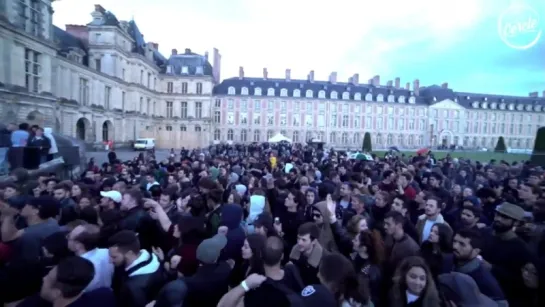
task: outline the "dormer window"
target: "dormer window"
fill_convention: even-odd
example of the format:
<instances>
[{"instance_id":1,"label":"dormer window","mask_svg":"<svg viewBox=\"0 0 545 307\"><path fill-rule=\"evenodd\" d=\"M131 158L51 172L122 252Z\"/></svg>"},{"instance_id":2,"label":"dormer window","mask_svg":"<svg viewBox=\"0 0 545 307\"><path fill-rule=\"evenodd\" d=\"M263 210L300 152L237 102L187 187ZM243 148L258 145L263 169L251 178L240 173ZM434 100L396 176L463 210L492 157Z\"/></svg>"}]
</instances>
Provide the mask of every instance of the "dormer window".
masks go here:
<instances>
[{"instance_id":1,"label":"dormer window","mask_svg":"<svg viewBox=\"0 0 545 307\"><path fill-rule=\"evenodd\" d=\"M361 93L357 92L359 93L355 93L354 96L354 100L361 100L362 98Z\"/></svg>"},{"instance_id":2,"label":"dormer window","mask_svg":"<svg viewBox=\"0 0 545 307\"><path fill-rule=\"evenodd\" d=\"M536 105L535 104L534 109L536 112L540 112L542 108L540 105Z\"/></svg>"},{"instance_id":3,"label":"dormer window","mask_svg":"<svg viewBox=\"0 0 545 307\"><path fill-rule=\"evenodd\" d=\"M173 72L173 68L172 65L167 65L166 72L166 73L171 74Z\"/></svg>"},{"instance_id":4,"label":"dormer window","mask_svg":"<svg viewBox=\"0 0 545 307\"><path fill-rule=\"evenodd\" d=\"M487 101L487 97L485 97L484 96L483 101Z\"/></svg>"},{"instance_id":5,"label":"dormer window","mask_svg":"<svg viewBox=\"0 0 545 307\"><path fill-rule=\"evenodd\" d=\"M348 100L350 99L350 95L349 92L343 92L342 97L343 100Z\"/></svg>"},{"instance_id":6,"label":"dormer window","mask_svg":"<svg viewBox=\"0 0 545 307\"><path fill-rule=\"evenodd\" d=\"M231 87L228 88L228 95L235 95L236 93L236 92L235 88L231 86Z\"/></svg>"},{"instance_id":7,"label":"dormer window","mask_svg":"<svg viewBox=\"0 0 545 307\"><path fill-rule=\"evenodd\" d=\"M472 104L473 109L474 108L478 108L479 106L479 102L478 101L474 101Z\"/></svg>"},{"instance_id":8,"label":"dormer window","mask_svg":"<svg viewBox=\"0 0 545 307\"><path fill-rule=\"evenodd\" d=\"M506 106L506 104L504 103L500 103L499 106L500 111L501 110L505 110Z\"/></svg>"},{"instance_id":9,"label":"dormer window","mask_svg":"<svg viewBox=\"0 0 545 307\"><path fill-rule=\"evenodd\" d=\"M332 91L330 94L330 98L333 99L338 99L338 93L336 91Z\"/></svg>"},{"instance_id":10,"label":"dormer window","mask_svg":"<svg viewBox=\"0 0 545 307\"><path fill-rule=\"evenodd\" d=\"M435 102L437 101L437 97L434 96L433 99L434 103Z\"/></svg>"},{"instance_id":11,"label":"dormer window","mask_svg":"<svg viewBox=\"0 0 545 307\"><path fill-rule=\"evenodd\" d=\"M367 93L365 96L365 101L372 101L372 95L371 93Z\"/></svg>"},{"instance_id":12,"label":"dormer window","mask_svg":"<svg viewBox=\"0 0 545 307\"><path fill-rule=\"evenodd\" d=\"M511 103L508 105L508 109L512 111L516 108L515 107L513 103Z\"/></svg>"},{"instance_id":13,"label":"dormer window","mask_svg":"<svg viewBox=\"0 0 545 307\"><path fill-rule=\"evenodd\" d=\"M248 88L246 87L242 87L241 90L241 95L248 95Z\"/></svg>"},{"instance_id":14,"label":"dormer window","mask_svg":"<svg viewBox=\"0 0 545 307\"><path fill-rule=\"evenodd\" d=\"M526 105L526 111L532 111L532 106L530 105Z\"/></svg>"},{"instance_id":15,"label":"dormer window","mask_svg":"<svg viewBox=\"0 0 545 307\"><path fill-rule=\"evenodd\" d=\"M405 96L399 96L398 99L398 103L405 103Z\"/></svg>"},{"instance_id":16,"label":"dormer window","mask_svg":"<svg viewBox=\"0 0 545 307\"><path fill-rule=\"evenodd\" d=\"M188 74L189 72L189 67L187 66L182 66L181 69L181 74Z\"/></svg>"},{"instance_id":17,"label":"dormer window","mask_svg":"<svg viewBox=\"0 0 545 307\"><path fill-rule=\"evenodd\" d=\"M522 111L524 107L522 104L518 104L516 107L516 108L518 111Z\"/></svg>"},{"instance_id":18,"label":"dormer window","mask_svg":"<svg viewBox=\"0 0 545 307\"><path fill-rule=\"evenodd\" d=\"M280 96L285 97L289 96L288 95L288 90L284 88L280 90Z\"/></svg>"},{"instance_id":19,"label":"dormer window","mask_svg":"<svg viewBox=\"0 0 545 307\"><path fill-rule=\"evenodd\" d=\"M299 89L295 89L293 92L293 97L300 97L301 95L301 91Z\"/></svg>"},{"instance_id":20,"label":"dormer window","mask_svg":"<svg viewBox=\"0 0 545 307\"><path fill-rule=\"evenodd\" d=\"M203 75L203 67L201 66L197 66L196 69L196 74L199 75Z\"/></svg>"},{"instance_id":21,"label":"dormer window","mask_svg":"<svg viewBox=\"0 0 545 307\"><path fill-rule=\"evenodd\" d=\"M262 94L262 89L260 87L256 87L254 90L254 95L257 96L261 96Z\"/></svg>"},{"instance_id":22,"label":"dormer window","mask_svg":"<svg viewBox=\"0 0 545 307\"><path fill-rule=\"evenodd\" d=\"M275 95L275 91L274 88L268 88L267 92L267 96L273 96Z\"/></svg>"},{"instance_id":23,"label":"dormer window","mask_svg":"<svg viewBox=\"0 0 545 307\"><path fill-rule=\"evenodd\" d=\"M313 98L313 91L311 90L307 90L306 93L305 97L308 98Z\"/></svg>"},{"instance_id":24,"label":"dormer window","mask_svg":"<svg viewBox=\"0 0 545 307\"><path fill-rule=\"evenodd\" d=\"M326 94L324 90L320 90L318 93L318 98L326 98L325 96Z\"/></svg>"},{"instance_id":25,"label":"dormer window","mask_svg":"<svg viewBox=\"0 0 545 307\"><path fill-rule=\"evenodd\" d=\"M384 100L384 98L382 94L378 94L376 98L376 101L379 102L383 102Z\"/></svg>"},{"instance_id":26,"label":"dormer window","mask_svg":"<svg viewBox=\"0 0 545 307\"><path fill-rule=\"evenodd\" d=\"M493 109L497 109L497 103L494 102L490 104L490 108Z\"/></svg>"},{"instance_id":27,"label":"dormer window","mask_svg":"<svg viewBox=\"0 0 545 307\"><path fill-rule=\"evenodd\" d=\"M458 102L458 98L456 96L454 99L454 102Z\"/></svg>"},{"instance_id":28,"label":"dormer window","mask_svg":"<svg viewBox=\"0 0 545 307\"><path fill-rule=\"evenodd\" d=\"M395 102L395 96L393 95L388 95L387 101L390 102Z\"/></svg>"},{"instance_id":29,"label":"dormer window","mask_svg":"<svg viewBox=\"0 0 545 307\"><path fill-rule=\"evenodd\" d=\"M466 100L470 100L472 98L470 96L466 96Z\"/></svg>"},{"instance_id":30,"label":"dormer window","mask_svg":"<svg viewBox=\"0 0 545 307\"><path fill-rule=\"evenodd\" d=\"M416 97L413 96L409 97L409 104L415 104L416 100L415 102L415 98Z\"/></svg>"},{"instance_id":31,"label":"dormer window","mask_svg":"<svg viewBox=\"0 0 545 307\"><path fill-rule=\"evenodd\" d=\"M488 107L488 103L487 102L483 102L482 104L482 108L485 109L489 108Z\"/></svg>"}]
</instances>

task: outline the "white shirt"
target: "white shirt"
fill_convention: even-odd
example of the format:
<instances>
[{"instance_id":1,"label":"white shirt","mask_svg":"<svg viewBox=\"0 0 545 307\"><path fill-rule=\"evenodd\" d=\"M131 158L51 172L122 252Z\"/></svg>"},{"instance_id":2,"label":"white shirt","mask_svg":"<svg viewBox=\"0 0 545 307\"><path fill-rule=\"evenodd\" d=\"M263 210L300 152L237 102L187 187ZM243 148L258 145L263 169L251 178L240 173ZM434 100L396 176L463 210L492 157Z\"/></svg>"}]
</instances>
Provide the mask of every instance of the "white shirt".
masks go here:
<instances>
[{"instance_id":1,"label":"white shirt","mask_svg":"<svg viewBox=\"0 0 545 307\"><path fill-rule=\"evenodd\" d=\"M92 262L95 270L95 274L93 279L84 291L86 292L100 288L107 287L111 287L112 279L114 271L114 267L112 263L110 263L108 249L100 248L96 248L81 255L81 257L86 259Z\"/></svg>"}]
</instances>

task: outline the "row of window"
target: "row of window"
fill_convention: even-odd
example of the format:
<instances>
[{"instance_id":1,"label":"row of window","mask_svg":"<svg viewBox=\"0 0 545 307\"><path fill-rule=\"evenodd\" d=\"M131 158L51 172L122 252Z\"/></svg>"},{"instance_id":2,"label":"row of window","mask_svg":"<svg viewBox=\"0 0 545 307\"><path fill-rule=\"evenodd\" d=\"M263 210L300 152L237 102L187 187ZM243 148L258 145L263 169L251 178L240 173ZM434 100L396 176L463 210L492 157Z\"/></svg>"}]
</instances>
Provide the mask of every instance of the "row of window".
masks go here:
<instances>
[{"instance_id":1,"label":"row of window","mask_svg":"<svg viewBox=\"0 0 545 307\"><path fill-rule=\"evenodd\" d=\"M362 144L363 136L360 132L352 134L331 132L327 140L325 132L318 132L306 131L304 140L300 138L304 135L298 131L293 131L290 136L286 131L280 131L281 134L292 138L293 143L302 142L314 138L333 144L351 145L358 146ZM262 131L254 129L253 133L243 129L237 135L233 129L228 129L224 136L220 129L215 129L213 137L215 141L259 142L261 142L271 138L275 135L275 131L271 130L266 131L266 138L262 140ZM424 146L424 135L401 135L388 134L385 136L379 133L373 136L373 142L377 145L385 145L389 146L396 145L402 147ZM498 137L464 137L461 145L465 147L492 147L496 145ZM533 139L511 138L506 138L507 146L512 148L527 149L533 145ZM445 142L453 144L459 144L460 137L456 136L451 140ZM433 136L432 143L437 143L437 136Z\"/></svg>"},{"instance_id":2,"label":"row of window","mask_svg":"<svg viewBox=\"0 0 545 307\"><path fill-rule=\"evenodd\" d=\"M194 93L198 95L202 95L203 93L203 85L201 82L197 82L195 85L195 91ZM188 82L182 82L181 85L181 94L189 94L189 86ZM172 82L167 82L167 93L174 93L174 83Z\"/></svg>"},{"instance_id":3,"label":"row of window","mask_svg":"<svg viewBox=\"0 0 545 307\"><path fill-rule=\"evenodd\" d=\"M188 111L188 102L181 102L181 109L180 118L184 119L190 117L188 116L192 116L199 119L203 117L203 106L202 102L195 102L194 115L190 115ZM167 101L166 104L166 117L168 118L172 118L175 116L173 110L173 102L171 101Z\"/></svg>"},{"instance_id":4,"label":"row of window","mask_svg":"<svg viewBox=\"0 0 545 307\"><path fill-rule=\"evenodd\" d=\"M330 97L326 97L326 90L319 90L316 97L313 90L309 89L305 91L305 98L335 99L339 99L339 93L335 91L330 91ZM379 93L374 97L371 92L365 94L365 101L373 101L373 97L377 102L384 102L384 95ZM406 96L399 96L396 98L392 93L387 96L387 102L391 102L406 103ZM346 91L341 94L341 100L350 100L350 93ZM262 96L262 88L256 87L253 94L255 96ZM275 88L267 88L267 96L275 96ZM284 88L280 90L280 97L288 97L288 90ZM301 97L301 89L294 89L292 97ZM241 95L245 96L249 94L249 89L246 87L241 87ZM236 95L236 91L235 87L228 87L228 95ZM354 93L354 100L362 100L362 93ZM408 99L408 103L413 104L415 103L415 97L411 95Z\"/></svg>"}]
</instances>

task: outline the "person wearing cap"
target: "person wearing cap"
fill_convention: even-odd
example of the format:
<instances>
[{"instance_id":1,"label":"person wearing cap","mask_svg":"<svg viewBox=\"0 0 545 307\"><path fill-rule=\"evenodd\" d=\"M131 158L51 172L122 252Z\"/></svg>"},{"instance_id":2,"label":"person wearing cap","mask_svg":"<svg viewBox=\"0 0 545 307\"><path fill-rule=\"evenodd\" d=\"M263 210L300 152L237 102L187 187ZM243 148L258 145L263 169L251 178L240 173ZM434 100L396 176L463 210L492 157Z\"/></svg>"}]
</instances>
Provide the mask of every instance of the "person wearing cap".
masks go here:
<instances>
[{"instance_id":1,"label":"person wearing cap","mask_svg":"<svg viewBox=\"0 0 545 307\"><path fill-rule=\"evenodd\" d=\"M100 206L101 208L109 210L119 208L120 205L122 200L122 195L120 192L113 190L109 191L101 191L100 193L101 199Z\"/></svg>"},{"instance_id":2,"label":"person wearing cap","mask_svg":"<svg viewBox=\"0 0 545 307\"><path fill-rule=\"evenodd\" d=\"M519 206L505 202L496 207L496 211L492 225L494 235L482 252L482 256L487 266L491 267L491 271L498 281L510 305L515 306L519 306L517 299L524 296L524 286L521 271L526 263L532 259L530 250L526 243L515 234L515 227L520 226L524 219L525 211Z\"/></svg>"},{"instance_id":3,"label":"person wearing cap","mask_svg":"<svg viewBox=\"0 0 545 307\"><path fill-rule=\"evenodd\" d=\"M227 243L227 239L225 235L218 234L201 242L197 248L196 253L196 257L200 264L195 274L184 279L188 290L183 304L189 306L212 307L217 306L222 296L228 291L229 283L229 279L234 262L229 264L227 261L219 261L220 256Z\"/></svg>"}]
</instances>

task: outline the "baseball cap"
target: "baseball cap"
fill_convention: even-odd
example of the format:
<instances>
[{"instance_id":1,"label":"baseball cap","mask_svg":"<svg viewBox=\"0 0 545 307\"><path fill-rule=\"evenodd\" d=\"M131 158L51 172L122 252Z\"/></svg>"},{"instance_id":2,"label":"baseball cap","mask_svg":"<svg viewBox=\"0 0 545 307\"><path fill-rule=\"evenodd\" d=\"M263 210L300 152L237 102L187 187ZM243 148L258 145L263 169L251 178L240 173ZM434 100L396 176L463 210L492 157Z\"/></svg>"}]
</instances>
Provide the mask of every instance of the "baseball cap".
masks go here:
<instances>
[{"instance_id":1,"label":"baseball cap","mask_svg":"<svg viewBox=\"0 0 545 307\"><path fill-rule=\"evenodd\" d=\"M222 250L227 244L227 239L225 235L218 234L210 238L205 240L200 243L198 247L196 252L196 256L197 260L205 264L211 264L215 263L218 259L220 255Z\"/></svg>"},{"instance_id":2,"label":"baseball cap","mask_svg":"<svg viewBox=\"0 0 545 307\"><path fill-rule=\"evenodd\" d=\"M108 198L115 202L116 203L120 203L122 199L122 196L120 192L112 190L113 191L101 191L100 194L103 197Z\"/></svg>"},{"instance_id":3,"label":"baseball cap","mask_svg":"<svg viewBox=\"0 0 545 307\"><path fill-rule=\"evenodd\" d=\"M303 300L305 306L309 306L309 307L313 306L330 307L338 306L337 302L333 294L326 288L322 285L319 284L315 285L310 285L304 288L301 292L301 296Z\"/></svg>"}]
</instances>

